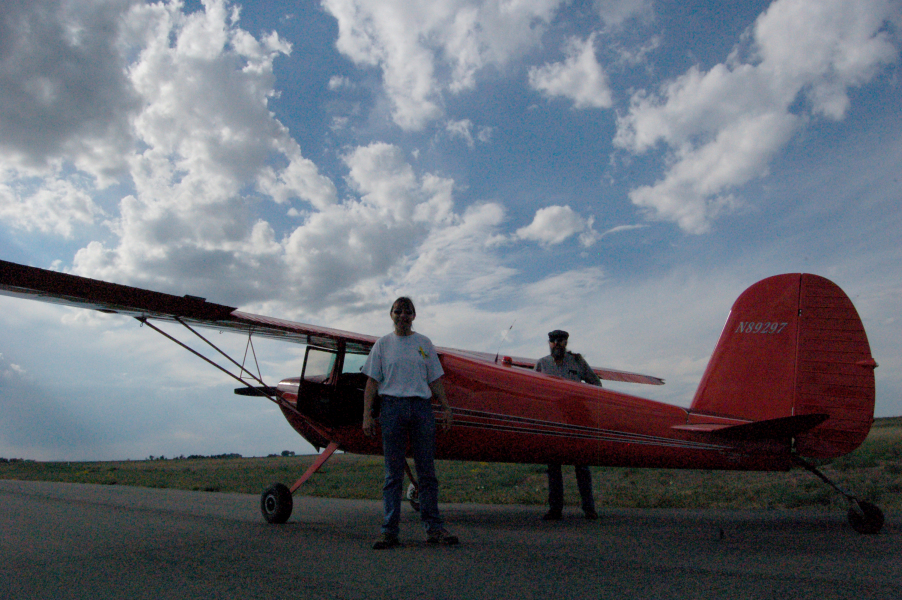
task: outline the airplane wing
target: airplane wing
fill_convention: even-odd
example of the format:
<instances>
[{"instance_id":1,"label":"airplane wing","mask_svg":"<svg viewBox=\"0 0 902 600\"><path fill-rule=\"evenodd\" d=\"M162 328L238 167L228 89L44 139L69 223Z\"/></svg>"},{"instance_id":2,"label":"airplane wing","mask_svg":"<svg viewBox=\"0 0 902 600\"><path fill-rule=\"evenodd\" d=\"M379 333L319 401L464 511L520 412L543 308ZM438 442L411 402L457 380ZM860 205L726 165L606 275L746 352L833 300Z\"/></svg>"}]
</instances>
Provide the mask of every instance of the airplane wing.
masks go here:
<instances>
[{"instance_id":1,"label":"airplane wing","mask_svg":"<svg viewBox=\"0 0 902 600\"><path fill-rule=\"evenodd\" d=\"M653 376L635 373L603 367L597 367L591 366L592 370L603 380L656 385L664 385L664 379ZM491 362L495 362L498 357L489 353L442 348L438 348L439 351L453 353L467 358ZM537 360L523 357L513 357L505 355L504 359L510 357L512 366L531 369L535 367Z\"/></svg>"},{"instance_id":2,"label":"airplane wing","mask_svg":"<svg viewBox=\"0 0 902 600\"><path fill-rule=\"evenodd\" d=\"M376 337L241 312L232 307L211 303L202 298L191 296L178 296L136 288L18 264L0 260L0 295L18 297L75 307L93 309L106 313L126 315L141 319L152 319L189 324L193 326L250 333L259 336L336 350L342 341L347 351L358 354L367 354L375 341Z\"/></svg>"},{"instance_id":3,"label":"airplane wing","mask_svg":"<svg viewBox=\"0 0 902 600\"><path fill-rule=\"evenodd\" d=\"M0 260L0 295L17 297L129 316L141 319L154 319L220 330L228 330L252 334L258 336L335 350L344 342L346 351L357 354L368 354L377 337L242 312L233 307L208 302L203 298L188 295L178 296L27 266ZM606 368L592 367L593 371L603 380L662 385L664 380L656 377ZM494 362L496 357L489 353L443 348L437 348L441 351L480 361ZM511 357L514 366L532 369L537 360L523 357Z\"/></svg>"}]
</instances>

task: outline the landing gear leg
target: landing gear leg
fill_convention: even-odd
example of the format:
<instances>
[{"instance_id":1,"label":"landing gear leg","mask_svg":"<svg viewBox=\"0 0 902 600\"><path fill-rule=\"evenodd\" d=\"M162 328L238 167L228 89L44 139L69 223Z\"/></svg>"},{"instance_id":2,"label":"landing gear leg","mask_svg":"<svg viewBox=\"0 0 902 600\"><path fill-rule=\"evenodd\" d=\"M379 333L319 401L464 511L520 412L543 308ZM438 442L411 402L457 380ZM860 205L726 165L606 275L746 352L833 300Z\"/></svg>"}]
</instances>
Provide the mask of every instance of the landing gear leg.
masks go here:
<instances>
[{"instance_id":1,"label":"landing gear leg","mask_svg":"<svg viewBox=\"0 0 902 600\"><path fill-rule=\"evenodd\" d=\"M276 483L261 494L261 511L264 518L269 524L281 524L286 522L290 516L293 509L292 494L323 465L339 446L338 442L331 442L328 446L317 458L304 474L290 488L280 483Z\"/></svg>"},{"instance_id":2,"label":"landing gear leg","mask_svg":"<svg viewBox=\"0 0 902 600\"><path fill-rule=\"evenodd\" d=\"M420 503L418 497L418 484L409 465L405 459L405 471L411 482L407 490L406 496L412 508L415 512L419 512L420 508Z\"/></svg>"},{"instance_id":3,"label":"landing gear leg","mask_svg":"<svg viewBox=\"0 0 902 600\"><path fill-rule=\"evenodd\" d=\"M876 534L882 529L884 522L884 515L878 506L868 502L859 500L853 495L840 488L815 467L800 457L793 455L793 460L836 490L849 502L848 521L855 531L861 534Z\"/></svg>"}]
</instances>

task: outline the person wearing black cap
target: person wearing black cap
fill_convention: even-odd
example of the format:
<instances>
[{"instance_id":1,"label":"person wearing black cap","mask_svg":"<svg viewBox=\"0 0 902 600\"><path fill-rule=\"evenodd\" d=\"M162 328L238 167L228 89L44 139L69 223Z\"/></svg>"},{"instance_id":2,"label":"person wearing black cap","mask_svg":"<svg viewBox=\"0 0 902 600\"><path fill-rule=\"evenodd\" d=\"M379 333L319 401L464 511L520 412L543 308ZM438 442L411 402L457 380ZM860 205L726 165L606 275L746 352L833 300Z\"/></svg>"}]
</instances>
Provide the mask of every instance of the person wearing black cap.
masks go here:
<instances>
[{"instance_id":1,"label":"person wearing black cap","mask_svg":"<svg viewBox=\"0 0 902 600\"><path fill-rule=\"evenodd\" d=\"M555 330L548 333L550 351L549 355L538 360L535 366L536 371L576 381L582 381L594 385L601 386L601 381L581 355L567 351L569 335L567 331ZM561 520L563 505L563 481L561 464L548 464L549 511L541 518L545 520ZM594 520L598 518L594 502L590 469L585 465L575 465L577 483L581 498L582 509L586 519Z\"/></svg>"}]
</instances>

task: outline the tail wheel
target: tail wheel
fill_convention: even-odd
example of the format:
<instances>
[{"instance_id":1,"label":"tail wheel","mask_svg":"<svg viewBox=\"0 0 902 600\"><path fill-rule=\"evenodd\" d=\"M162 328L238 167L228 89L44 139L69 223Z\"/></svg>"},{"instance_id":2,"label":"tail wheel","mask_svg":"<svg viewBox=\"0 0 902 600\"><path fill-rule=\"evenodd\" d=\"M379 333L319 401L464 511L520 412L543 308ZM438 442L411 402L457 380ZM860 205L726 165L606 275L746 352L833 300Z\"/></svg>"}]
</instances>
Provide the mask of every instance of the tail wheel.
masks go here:
<instances>
[{"instance_id":1,"label":"tail wheel","mask_svg":"<svg viewBox=\"0 0 902 600\"><path fill-rule=\"evenodd\" d=\"M418 497L418 489L412 482L408 488L406 496L411 506L415 512L419 512L420 508L420 503Z\"/></svg>"},{"instance_id":2,"label":"tail wheel","mask_svg":"<svg viewBox=\"0 0 902 600\"><path fill-rule=\"evenodd\" d=\"M855 531L861 534L876 534L881 530L884 523L884 516L881 510L874 504L864 501L855 501L849 509L848 514L848 518L849 522Z\"/></svg>"},{"instance_id":3,"label":"tail wheel","mask_svg":"<svg viewBox=\"0 0 902 600\"><path fill-rule=\"evenodd\" d=\"M281 524L286 522L292 513L293 505L292 495L288 487L280 483L276 483L261 494L261 511L264 518L269 524Z\"/></svg>"}]
</instances>

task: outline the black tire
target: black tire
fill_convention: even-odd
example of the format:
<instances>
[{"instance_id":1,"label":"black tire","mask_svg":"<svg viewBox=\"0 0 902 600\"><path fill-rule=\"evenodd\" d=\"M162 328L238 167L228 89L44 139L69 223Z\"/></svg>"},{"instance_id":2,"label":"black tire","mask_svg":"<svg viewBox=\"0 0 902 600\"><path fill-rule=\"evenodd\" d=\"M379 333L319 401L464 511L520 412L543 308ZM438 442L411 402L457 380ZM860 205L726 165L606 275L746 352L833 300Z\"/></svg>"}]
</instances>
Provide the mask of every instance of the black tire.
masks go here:
<instances>
[{"instance_id":1,"label":"black tire","mask_svg":"<svg viewBox=\"0 0 902 600\"><path fill-rule=\"evenodd\" d=\"M293 505L292 495L288 487L280 483L276 483L261 494L261 511L264 518L269 524L281 524L286 522L292 513Z\"/></svg>"},{"instance_id":2,"label":"black tire","mask_svg":"<svg viewBox=\"0 0 902 600\"><path fill-rule=\"evenodd\" d=\"M880 532L884 523L884 516L881 510L875 505L871 503L863 501L857 501L857 509L854 505L849 508L848 515L849 522L856 532L867 535L876 534Z\"/></svg>"}]
</instances>

